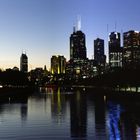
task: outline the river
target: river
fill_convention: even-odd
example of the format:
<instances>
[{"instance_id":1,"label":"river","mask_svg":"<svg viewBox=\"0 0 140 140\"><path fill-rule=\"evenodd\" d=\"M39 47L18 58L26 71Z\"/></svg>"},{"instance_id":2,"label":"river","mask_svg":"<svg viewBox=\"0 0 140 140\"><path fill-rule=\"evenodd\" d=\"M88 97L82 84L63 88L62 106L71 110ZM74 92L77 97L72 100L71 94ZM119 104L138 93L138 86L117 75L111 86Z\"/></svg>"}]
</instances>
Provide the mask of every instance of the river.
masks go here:
<instances>
[{"instance_id":1,"label":"river","mask_svg":"<svg viewBox=\"0 0 140 140\"><path fill-rule=\"evenodd\" d=\"M94 94L95 90L90 90L90 92L84 88L72 90L66 90L59 88L45 88L42 90L38 90L33 94L29 96L20 97L16 98L17 97L10 98L8 97L3 100L0 100L0 140L38 140L54 140L58 139L63 140L78 140L76 139L85 140L130 140L140 139L140 109L139 111L140 104L139 100L135 102L130 99L122 99L110 98L100 93Z\"/></svg>"}]
</instances>

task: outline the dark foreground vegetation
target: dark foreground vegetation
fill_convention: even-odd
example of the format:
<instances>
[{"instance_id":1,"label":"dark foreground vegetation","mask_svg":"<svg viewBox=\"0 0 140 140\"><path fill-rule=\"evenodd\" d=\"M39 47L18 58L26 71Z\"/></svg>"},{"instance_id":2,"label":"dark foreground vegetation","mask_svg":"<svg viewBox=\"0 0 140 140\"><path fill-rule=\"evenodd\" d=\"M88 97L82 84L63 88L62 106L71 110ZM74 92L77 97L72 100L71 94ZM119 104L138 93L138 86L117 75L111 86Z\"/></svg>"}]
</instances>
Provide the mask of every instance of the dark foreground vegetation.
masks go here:
<instances>
[{"instance_id":1,"label":"dark foreground vegetation","mask_svg":"<svg viewBox=\"0 0 140 140\"><path fill-rule=\"evenodd\" d=\"M0 97L4 96L8 96L9 97L14 95L14 96L18 95L22 96L26 95L31 94L31 93L33 90L34 85L33 84L28 78L28 74L26 73L25 73L18 71L8 70L6 71L0 71Z\"/></svg>"},{"instance_id":2,"label":"dark foreground vegetation","mask_svg":"<svg viewBox=\"0 0 140 140\"><path fill-rule=\"evenodd\" d=\"M4 87L15 87L13 86L17 87L24 86L28 86L30 84L28 78L27 74L19 71L14 71L10 70L8 71L1 71L0 74L0 84Z\"/></svg>"},{"instance_id":3,"label":"dark foreground vegetation","mask_svg":"<svg viewBox=\"0 0 140 140\"><path fill-rule=\"evenodd\" d=\"M84 78L86 79L80 78L77 79L71 78L71 80L67 79L64 75L64 80L59 80L60 78L58 75L58 79L56 75L54 82L52 79L51 84L63 86L74 86L72 85L79 86L92 86L98 88L108 88L112 89L117 88L122 88L135 87L137 91L139 86L140 88L140 68L125 68L121 69L117 69L111 70L110 71L103 74L98 75L92 78Z\"/></svg>"},{"instance_id":4,"label":"dark foreground vegetation","mask_svg":"<svg viewBox=\"0 0 140 140\"><path fill-rule=\"evenodd\" d=\"M118 91L122 91L119 89L123 88L126 89L130 87L134 87L135 88L135 92L139 92L137 91L140 90L140 68L122 68L124 69L119 69L111 70L102 74L100 74L92 78L73 78L72 74L71 77L71 79L69 79L68 80L67 75L56 75L52 78L54 79L45 78L48 80L44 80L42 77L41 84L36 84L36 82L34 80L30 79L28 73L22 73L24 72L10 70L4 71L0 71L0 93L5 92L12 92L17 93L18 91L22 91L24 95L24 93L26 93L35 87L39 86L56 86L67 87L82 86L89 87L87 86L93 87L97 89L109 89L113 90L117 88L118 90Z\"/></svg>"},{"instance_id":5,"label":"dark foreground vegetation","mask_svg":"<svg viewBox=\"0 0 140 140\"><path fill-rule=\"evenodd\" d=\"M113 71L100 75L97 76L91 79L87 79L84 81L83 82L84 83L87 85L93 85L98 87L99 86L116 87L120 86L121 87L132 86L136 87L140 86L140 69L136 68L138 69L133 68L135 69L130 68L132 69L126 68L128 69L117 69ZM81 85L82 83L82 81L78 81L80 82L79 83L81 82Z\"/></svg>"}]
</instances>

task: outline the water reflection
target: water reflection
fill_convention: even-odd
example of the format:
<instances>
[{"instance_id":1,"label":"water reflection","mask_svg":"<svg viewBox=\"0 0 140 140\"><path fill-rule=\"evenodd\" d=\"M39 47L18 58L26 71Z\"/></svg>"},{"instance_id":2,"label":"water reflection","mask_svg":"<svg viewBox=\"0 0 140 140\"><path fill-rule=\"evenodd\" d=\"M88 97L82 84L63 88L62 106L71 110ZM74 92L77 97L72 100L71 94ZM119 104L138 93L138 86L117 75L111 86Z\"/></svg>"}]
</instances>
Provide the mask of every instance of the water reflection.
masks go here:
<instances>
[{"instance_id":1,"label":"water reflection","mask_svg":"<svg viewBox=\"0 0 140 140\"><path fill-rule=\"evenodd\" d=\"M122 129L123 127L122 132L122 138L125 139L130 140L134 139L135 140L136 138L136 122L134 122L134 118L130 115L132 114L129 114L123 113L121 117L122 125Z\"/></svg>"},{"instance_id":2,"label":"water reflection","mask_svg":"<svg viewBox=\"0 0 140 140\"><path fill-rule=\"evenodd\" d=\"M59 89L53 91L51 95L51 112L52 118L55 122L56 120L56 123L62 123L65 118L67 104L66 100L66 96L65 95L61 95L60 88L57 88Z\"/></svg>"},{"instance_id":3,"label":"water reflection","mask_svg":"<svg viewBox=\"0 0 140 140\"><path fill-rule=\"evenodd\" d=\"M76 91L71 97L70 104L70 112L71 128L71 136L74 137L86 137L87 125L87 105L86 94L81 94L80 91Z\"/></svg>"},{"instance_id":4,"label":"water reflection","mask_svg":"<svg viewBox=\"0 0 140 140\"><path fill-rule=\"evenodd\" d=\"M27 119L28 113L28 108L27 104L21 104L20 110L21 114L21 118L23 122L24 120L24 123Z\"/></svg>"},{"instance_id":5,"label":"water reflection","mask_svg":"<svg viewBox=\"0 0 140 140\"><path fill-rule=\"evenodd\" d=\"M30 96L22 97L16 97L12 98L6 97L0 101L0 139L48 139L95 139L106 140L104 139L117 140L128 140L139 139L140 135L140 114L139 109L140 105L139 102L128 102L127 99L125 101L110 99L106 95L106 97L99 94L93 94L94 90L91 92L86 91L88 90L76 89L70 90L68 91L63 88L47 88L49 89L44 88L43 90L37 91L34 95Z\"/></svg>"},{"instance_id":6,"label":"water reflection","mask_svg":"<svg viewBox=\"0 0 140 140\"><path fill-rule=\"evenodd\" d=\"M96 96L95 101L94 99L95 113L95 129L96 133L95 131L96 137L96 139L102 139L107 138L107 134L105 122L106 121L105 118L105 110L106 112L105 108L106 110L105 105L106 105L104 99L104 97L102 96Z\"/></svg>"},{"instance_id":7,"label":"water reflection","mask_svg":"<svg viewBox=\"0 0 140 140\"><path fill-rule=\"evenodd\" d=\"M138 108L140 107L140 106L135 104L136 105L132 104L128 104L126 108L125 112L122 113L121 116L122 133L122 138L125 139L131 140L132 139L140 139L140 113Z\"/></svg>"},{"instance_id":8,"label":"water reflection","mask_svg":"<svg viewBox=\"0 0 140 140\"><path fill-rule=\"evenodd\" d=\"M120 127L121 127L120 125L120 121L121 107L119 104L116 104L110 101L109 101L107 105L108 105L108 111L107 116L108 114L107 119L107 123L109 130L108 128L109 132L109 135L110 139L119 139L121 138Z\"/></svg>"}]
</instances>

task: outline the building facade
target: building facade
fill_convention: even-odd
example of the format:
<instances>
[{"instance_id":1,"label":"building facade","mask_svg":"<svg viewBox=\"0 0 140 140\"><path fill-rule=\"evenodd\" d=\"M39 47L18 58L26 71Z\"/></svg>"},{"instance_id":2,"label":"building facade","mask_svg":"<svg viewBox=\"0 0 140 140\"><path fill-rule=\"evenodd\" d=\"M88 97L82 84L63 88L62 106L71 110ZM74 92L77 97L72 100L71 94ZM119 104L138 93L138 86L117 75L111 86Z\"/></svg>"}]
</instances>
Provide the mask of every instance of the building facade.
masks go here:
<instances>
[{"instance_id":1,"label":"building facade","mask_svg":"<svg viewBox=\"0 0 140 140\"><path fill-rule=\"evenodd\" d=\"M120 33L116 32L111 32L109 35L109 64L111 68L122 67L122 50L120 38Z\"/></svg>"},{"instance_id":2,"label":"building facade","mask_svg":"<svg viewBox=\"0 0 140 140\"><path fill-rule=\"evenodd\" d=\"M22 53L21 57L20 58L20 71L24 72L25 73L29 72L28 71L28 58L26 54Z\"/></svg>"},{"instance_id":3,"label":"building facade","mask_svg":"<svg viewBox=\"0 0 140 140\"><path fill-rule=\"evenodd\" d=\"M91 59L92 60L87 59L85 60L81 60L71 61L71 60L67 62L66 69L66 73L67 77L69 80L74 79L72 80L76 79L79 79L92 78L98 74L97 67L97 62L95 60Z\"/></svg>"},{"instance_id":4,"label":"building facade","mask_svg":"<svg viewBox=\"0 0 140 140\"><path fill-rule=\"evenodd\" d=\"M140 66L140 32L131 30L132 31L125 32L123 35L123 43L124 41L123 46L124 46L123 51L123 66L126 67L135 67Z\"/></svg>"},{"instance_id":5,"label":"building facade","mask_svg":"<svg viewBox=\"0 0 140 140\"><path fill-rule=\"evenodd\" d=\"M106 61L106 57L104 53L104 40L99 38L95 39L97 40L94 40L94 59L97 63L97 65L101 66L105 66Z\"/></svg>"},{"instance_id":6,"label":"building facade","mask_svg":"<svg viewBox=\"0 0 140 140\"><path fill-rule=\"evenodd\" d=\"M64 74L65 72L66 62L66 58L63 56L59 56L61 55L55 56L56 55L52 56L51 61L51 73L54 74Z\"/></svg>"},{"instance_id":7,"label":"building facade","mask_svg":"<svg viewBox=\"0 0 140 140\"><path fill-rule=\"evenodd\" d=\"M74 30L70 37L70 59L73 60L83 60L87 58L86 49L86 43L85 34L81 31L80 30L76 31L75 32L75 27Z\"/></svg>"},{"instance_id":8,"label":"building facade","mask_svg":"<svg viewBox=\"0 0 140 140\"><path fill-rule=\"evenodd\" d=\"M87 57L86 44L86 39L85 34L79 29L81 28L77 28L77 30L76 30L75 26L72 35L71 33L70 40L70 60L67 64L66 72L69 76L77 79L83 77L85 77L86 73L87 65L87 59L88 61Z\"/></svg>"}]
</instances>

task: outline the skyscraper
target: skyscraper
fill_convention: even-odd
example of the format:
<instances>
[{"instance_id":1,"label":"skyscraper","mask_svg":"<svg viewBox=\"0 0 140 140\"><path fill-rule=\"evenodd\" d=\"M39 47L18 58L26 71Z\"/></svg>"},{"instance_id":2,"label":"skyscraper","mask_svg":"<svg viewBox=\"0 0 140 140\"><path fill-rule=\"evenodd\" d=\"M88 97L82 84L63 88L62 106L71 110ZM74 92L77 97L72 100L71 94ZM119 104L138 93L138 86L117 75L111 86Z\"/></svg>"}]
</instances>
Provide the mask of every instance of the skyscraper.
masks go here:
<instances>
[{"instance_id":1,"label":"skyscraper","mask_svg":"<svg viewBox=\"0 0 140 140\"><path fill-rule=\"evenodd\" d=\"M28 71L28 58L26 54L22 53L21 57L20 58L20 71L27 73Z\"/></svg>"},{"instance_id":2,"label":"skyscraper","mask_svg":"<svg viewBox=\"0 0 140 140\"><path fill-rule=\"evenodd\" d=\"M73 60L85 60L87 58L86 53L86 47L85 34L80 30L78 30L76 31L74 26L74 30L70 37L70 59Z\"/></svg>"},{"instance_id":3,"label":"skyscraper","mask_svg":"<svg viewBox=\"0 0 140 140\"><path fill-rule=\"evenodd\" d=\"M95 41L94 39L94 59L97 63L97 65L102 66L104 66L106 61L106 56L104 54L104 40L103 40L99 38L98 37Z\"/></svg>"},{"instance_id":4,"label":"skyscraper","mask_svg":"<svg viewBox=\"0 0 140 140\"><path fill-rule=\"evenodd\" d=\"M116 32L111 32L109 35L109 64L111 68L120 67L122 67L122 49L120 39L120 33Z\"/></svg>"},{"instance_id":5,"label":"skyscraper","mask_svg":"<svg viewBox=\"0 0 140 140\"><path fill-rule=\"evenodd\" d=\"M65 72L66 62L66 58L63 56L58 56L60 55L56 56L54 55L53 57L52 55L51 62L51 73L54 74L64 74Z\"/></svg>"},{"instance_id":6,"label":"skyscraper","mask_svg":"<svg viewBox=\"0 0 140 140\"><path fill-rule=\"evenodd\" d=\"M132 31L125 32L123 35L124 46L123 51L123 66L127 66L132 67L140 66L140 32L131 30Z\"/></svg>"},{"instance_id":7,"label":"skyscraper","mask_svg":"<svg viewBox=\"0 0 140 140\"><path fill-rule=\"evenodd\" d=\"M66 72L69 76L77 79L80 78L85 77L88 67L87 69L86 65L87 67L88 58L87 60L86 44L85 34L81 31L81 22L82 21L78 20L77 27L77 29L74 25L73 32L70 37L70 60L67 64Z\"/></svg>"}]
</instances>

